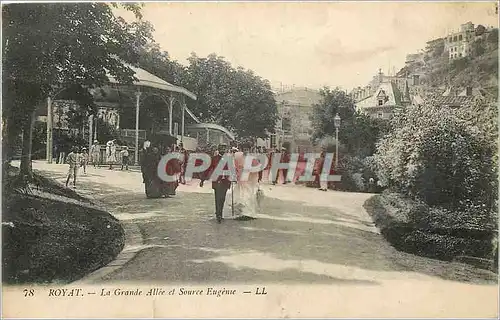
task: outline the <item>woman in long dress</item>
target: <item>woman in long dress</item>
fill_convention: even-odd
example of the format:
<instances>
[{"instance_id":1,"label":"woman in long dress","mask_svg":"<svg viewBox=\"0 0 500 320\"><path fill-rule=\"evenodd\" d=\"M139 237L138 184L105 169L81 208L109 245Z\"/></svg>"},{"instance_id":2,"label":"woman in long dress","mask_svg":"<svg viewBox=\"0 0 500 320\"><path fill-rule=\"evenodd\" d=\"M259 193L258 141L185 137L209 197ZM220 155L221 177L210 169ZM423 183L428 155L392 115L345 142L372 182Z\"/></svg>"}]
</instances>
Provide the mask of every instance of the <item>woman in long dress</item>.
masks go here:
<instances>
[{"instance_id":1,"label":"woman in long dress","mask_svg":"<svg viewBox=\"0 0 500 320\"><path fill-rule=\"evenodd\" d=\"M248 178L242 181L242 175L244 166L246 152L236 151L234 154L234 163L236 171L236 182L228 191L223 212L223 218L227 219L248 220L256 218L260 211L258 195L260 191L259 184L259 176L258 172L252 172L248 173Z\"/></svg>"},{"instance_id":2,"label":"woman in long dress","mask_svg":"<svg viewBox=\"0 0 500 320\"><path fill-rule=\"evenodd\" d=\"M108 141L106 148L106 160L109 165L109 170L113 170L112 169L113 164L117 162L116 155L116 149L115 140L110 140L112 141Z\"/></svg>"}]
</instances>

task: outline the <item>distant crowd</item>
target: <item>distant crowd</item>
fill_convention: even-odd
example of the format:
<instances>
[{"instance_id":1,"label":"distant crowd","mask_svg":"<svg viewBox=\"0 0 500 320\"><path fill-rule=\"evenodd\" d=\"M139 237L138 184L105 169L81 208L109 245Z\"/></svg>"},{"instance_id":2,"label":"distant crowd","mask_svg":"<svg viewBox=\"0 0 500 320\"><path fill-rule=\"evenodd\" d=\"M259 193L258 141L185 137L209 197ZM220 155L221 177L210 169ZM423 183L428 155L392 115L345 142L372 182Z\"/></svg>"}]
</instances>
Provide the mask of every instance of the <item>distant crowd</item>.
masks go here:
<instances>
[{"instance_id":1,"label":"distant crowd","mask_svg":"<svg viewBox=\"0 0 500 320\"><path fill-rule=\"evenodd\" d=\"M175 191L178 185L186 183L185 173L187 164L191 153L205 153L213 157L218 155L219 146L211 145L197 148L193 151L186 150L182 143L178 144L167 145L157 144L153 145L147 140L139 152L139 163L146 188L146 194L150 197L175 195ZM73 187L76 187L78 172L81 168L86 175L88 165L98 168L103 162L111 171L115 165L121 166L121 170L129 170L130 156L128 146L118 146L115 140L107 141L104 156L101 151L101 146L96 139L89 150L85 147L73 146L68 154L62 151L57 154L56 163L63 163L70 164L66 183L67 187L73 177ZM229 153L241 152L268 156L268 163L264 170L259 171L259 182L266 180L276 184L281 183L286 184L296 182L304 174L307 160L303 153L299 153L297 166L294 175L288 176L288 169L278 169L275 177L270 177L271 166L274 155L280 154L280 163L289 163L291 159L291 153L285 148L267 148L260 146L251 146L247 144L231 144L228 149ZM157 172L161 157L170 152L178 152L183 155L179 161L170 160L165 169L167 174L179 177L175 182L165 182L158 178ZM325 150L314 164L313 176L316 180L312 183L322 190L327 190L331 182L323 181L320 176L325 164ZM203 180L202 174L196 172L192 178ZM330 175L335 175L334 164L332 163L330 169ZM202 164L197 162L196 166Z\"/></svg>"}]
</instances>

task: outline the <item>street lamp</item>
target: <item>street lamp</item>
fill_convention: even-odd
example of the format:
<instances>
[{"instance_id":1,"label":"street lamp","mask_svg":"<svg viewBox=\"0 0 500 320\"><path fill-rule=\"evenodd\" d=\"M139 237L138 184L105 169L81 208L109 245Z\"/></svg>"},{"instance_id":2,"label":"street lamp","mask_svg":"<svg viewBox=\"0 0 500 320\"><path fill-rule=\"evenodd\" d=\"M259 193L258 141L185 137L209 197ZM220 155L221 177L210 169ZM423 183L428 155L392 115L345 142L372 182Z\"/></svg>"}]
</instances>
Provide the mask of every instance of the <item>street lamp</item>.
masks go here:
<instances>
[{"instance_id":1,"label":"street lamp","mask_svg":"<svg viewBox=\"0 0 500 320\"><path fill-rule=\"evenodd\" d=\"M334 118L334 122L336 133L336 146L335 163L335 167L337 170L338 166L338 156L339 140L338 135L341 122L341 118L339 117L338 112Z\"/></svg>"}]
</instances>

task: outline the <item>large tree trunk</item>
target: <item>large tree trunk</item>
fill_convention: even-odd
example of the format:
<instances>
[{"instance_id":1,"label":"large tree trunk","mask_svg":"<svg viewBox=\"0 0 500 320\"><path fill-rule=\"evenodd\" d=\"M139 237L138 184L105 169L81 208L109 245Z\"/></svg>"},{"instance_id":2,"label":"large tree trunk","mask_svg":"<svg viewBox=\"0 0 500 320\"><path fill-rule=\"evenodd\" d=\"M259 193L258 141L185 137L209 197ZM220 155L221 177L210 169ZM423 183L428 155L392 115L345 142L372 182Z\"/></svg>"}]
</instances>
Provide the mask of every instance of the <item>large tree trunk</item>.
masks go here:
<instances>
[{"instance_id":1,"label":"large tree trunk","mask_svg":"<svg viewBox=\"0 0 500 320\"><path fill-rule=\"evenodd\" d=\"M2 160L4 165L10 163L14 155L15 149L16 144L19 143L19 138L22 131L18 126L19 126L14 117L8 115L2 118Z\"/></svg>"},{"instance_id":2,"label":"large tree trunk","mask_svg":"<svg viewBox=\"0 0 500 320\"><path fill-rule=\"evenodd\" d=\"M20 167L20 177L26 177L31 180L32 176L32 165L31 161L33 130L35 119L35 113L34 111L29 114L28 118L23 127L22 153Z\"/></svg>"}]
</instances>

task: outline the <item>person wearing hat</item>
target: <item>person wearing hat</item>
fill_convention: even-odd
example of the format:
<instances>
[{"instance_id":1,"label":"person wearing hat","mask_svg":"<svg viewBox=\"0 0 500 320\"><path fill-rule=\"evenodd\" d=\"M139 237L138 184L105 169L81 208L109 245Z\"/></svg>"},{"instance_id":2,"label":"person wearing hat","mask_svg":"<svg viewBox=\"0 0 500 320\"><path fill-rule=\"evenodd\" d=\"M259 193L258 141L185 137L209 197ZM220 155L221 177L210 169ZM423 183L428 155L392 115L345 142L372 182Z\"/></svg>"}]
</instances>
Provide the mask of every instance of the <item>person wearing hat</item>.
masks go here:
<instances>
[{"instance_id":1,"label":"person wearing hat","mask_svg":"<svg viewBox=\"0 0 500 320\"><path fill-rule=\"evenodd\" d=\"M106 161L109 165L109 170L111 170L113 169L113 165L116 161L116 146L115 141L117 140L111 140L107 142L106 147Z\"/></svg>"},{"instance_id":2,"label":"person wearing hat","mask_svg":"<svg viewBox=\"0 0 500 320\"><path fill-rule=\"evenodd\" d=\"M90 156L92 164L94 167L95 168L99 166L100 152L100 148L98 140L94 140L94 142L90 149Z\"/></svg>"},{"instance_id":3,"label":"person wearing hat","mask_svg":"<svg viewBox=\"0 0 500 320\"><path fill-rule=\"evenodd\" d=\"M125 170L128 171L129 159L129 155L128 146L124 146L122 151L120 151L121 159L121 168L122 172L125 166Z\"/></svg>"},{"instance_id":4,"label":"person wearing hat","mask_svg":"<svg viewBox=\"0 0 500 320\"><path fill-rule=\"evenodd\" d=\"M215 202L215 206L216 210L215 213L218 224L222 221L223 210L227 192L230 187L232 182L230 177L225 175L218 175L212 182L212 189L214 190ZM204 187L203 186L204 181L209 180L217 167L219 163L227 151L227 144L220 144L218 147L218 153L212 157L210 166L204 173L200 183L200 187Z\"/></svg>"},{"instance_id":5,"label":"person wearing hat","mask_svg":"<svg viewBox=\"0 0 500 320\"><path fill-rule=\"evenodd\" d=\"M77 146L73 146L71 151L66 158L67 163L69 164L69 168L65 185L67 188L71 178L73 178L73 188L76 188L76 181L77 177L78 169L81 164L80 156L78 152L79 151Z\"/></svg>"},{"instance_id":6,"label":"person wearing hat","mask_svg":"<svg viewBox=\"0 0 500 320\"><path fill-rule=\"evenodd\" d=\"M273 185L277 184L279 179L280 173L281 171L283 179L283 184L287 184L288 182L287 178L288 170L289 169L279 169L276 174L275 181L274 179ZM290 161L290 157L285 147L281 147L281 157L280 162L283 163L287 163Z\"/></svg>"},{"instance_id":7,"label":"person wearing hat","mask_svg":"<svg viewBox=\"0 0 500 320\"><path fill-rule=\"evenodd\" d=\"M81 161L81 165L79 166L83 167L83 173L86 174L86 167L88 163L89 157L89 156L87 148L83 147L82 150L80 157Z\"/></svg>"}]
</instances>

